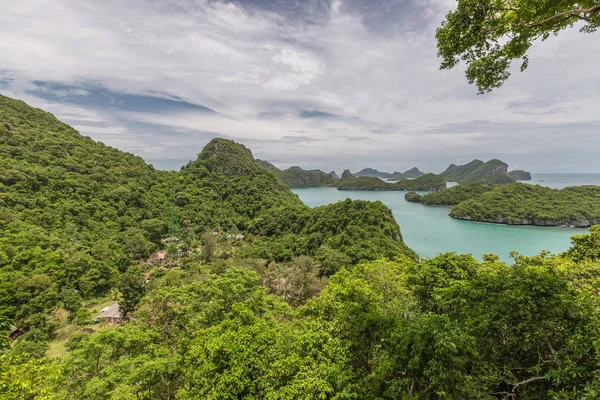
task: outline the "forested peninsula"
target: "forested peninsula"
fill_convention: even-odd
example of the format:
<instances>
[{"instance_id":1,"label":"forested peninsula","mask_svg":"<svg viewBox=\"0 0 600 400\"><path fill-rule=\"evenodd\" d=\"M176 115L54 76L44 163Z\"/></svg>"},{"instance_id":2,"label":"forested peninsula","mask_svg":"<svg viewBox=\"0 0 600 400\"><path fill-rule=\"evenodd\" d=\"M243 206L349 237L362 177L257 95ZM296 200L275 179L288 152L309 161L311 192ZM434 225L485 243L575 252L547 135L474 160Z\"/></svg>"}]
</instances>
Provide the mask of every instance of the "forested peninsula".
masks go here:
<instances>
[{"instance_id":1,"label":"forested peninsula","mask_svg":"<svg viewBox=\"0 0 600 400\"><path fill-rule=\"evenodd\" d=\"M465 183L435 192L420 195L416 193L407 193L405 197L407 201L420 203L426 205L436 205L453 206L449 215L454 218L472 221L517 225L554 226L563 227L588 227L600 223L600 186L580 186L561 189L553 189L536 185L517 183L501 185L485 185L478 183Z\"/></svg>"},{"instance_id":2,"label":"forested peninsula","mask_svg":"<svg viewBox=\"0 0 600 400\"><path fill-rule=\"evenodd\" d=\"M586 186L570 187L562 189L553 189L535 185L517 183L510 185L499 185L490 190L459 203L451 209L450 216L454 218L474 221L498 223L514 225L557 226L566 227L587 227L600 223L600 186Z\"/></svg>"},{"instance_id":3,"label":"forested peninsula","mask_svg":"<svg viewBox=\"0 0 600 400\"><path fill-rule=\"evenodd\" d=\"M600 228L594 226L588 234L573 237L572 249L561 255L515 256L511 266L488 254L480 261L470 255L449 253L422 260L403 243L400 227L383 203L347 200L331 205L309 209L271 170L259 165L248 148L227 139L212 139L195 159L176 172L158 171L138 157L89 139L45 112L0 95L0 391L3 399L88 400L213 399L471 399L504 397L530 399L596 398L599 392L600 356L594 345L600 343L598 281L600 274ZM577 194L596 193L594 188L582 188Z\"/></svg>"}]
</instances>

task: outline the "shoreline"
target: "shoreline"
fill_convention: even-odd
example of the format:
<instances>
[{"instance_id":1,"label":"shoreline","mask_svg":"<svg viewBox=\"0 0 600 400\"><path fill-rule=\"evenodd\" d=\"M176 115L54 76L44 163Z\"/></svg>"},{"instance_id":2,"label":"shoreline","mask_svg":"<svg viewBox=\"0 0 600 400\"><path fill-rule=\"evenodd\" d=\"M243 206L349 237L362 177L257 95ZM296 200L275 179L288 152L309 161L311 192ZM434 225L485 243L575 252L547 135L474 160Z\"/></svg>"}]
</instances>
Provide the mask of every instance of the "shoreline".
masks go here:
<instances>
[{"instance_id":1,"label":"shoreline","mask_svg":"<svg viewBox=\"0 0 600 400\"><path fill-rule=\"evenodd\" d=\"M471 222L487 223L492 224L498 225L517 226L527 226L542 227L557 228L580 229L587 229L596 224L593 223L583 224L572 223L570 224L558 224L550 222L551 223L536 223L515 221L515 222L501 220L483 219L476 219L467 216L465 217L454 216L450 214L447 214L453 219ZM580 222L579 220L574 222Z\"/></svg>"}]
</instances>

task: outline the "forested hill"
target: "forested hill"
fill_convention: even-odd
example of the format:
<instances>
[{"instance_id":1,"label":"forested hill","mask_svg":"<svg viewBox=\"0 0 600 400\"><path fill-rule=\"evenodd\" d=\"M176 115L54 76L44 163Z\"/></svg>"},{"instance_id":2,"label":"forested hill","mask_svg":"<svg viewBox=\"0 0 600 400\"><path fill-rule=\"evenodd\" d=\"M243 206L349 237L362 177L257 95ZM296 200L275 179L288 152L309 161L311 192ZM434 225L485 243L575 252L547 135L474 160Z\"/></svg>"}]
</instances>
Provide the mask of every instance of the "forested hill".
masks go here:
<instances>
[{"instance_id":1,"label":"forested hill","mask_svg":"<svg viewBox=\"0 0 600 400\"><path fill-rule=\"evenodd\" d=\"M452 164L443 172L440 175L450 182L466 183L473 182L477 182L487 184L499 184L514 183L515 179L508 175L508 165L500 160L494 159L484 163L483 161L476 159L465 165L458 165Z\"/></svg>"},{"instance_id":2,"label":"forested hill","mask_svg":"<svg viewBox=\"0 0 600 400\"><path fill-rule=\"evenodd\" d=\"M331 175L320 170L305 170L297 166L293 166L285 170L277 172L276 173L279 178L291 188L316 187L331 186L338 180Z\"/></svg>"},{"instance_id":3,"label":"forested hill","mask_svg":"<svg viewBox=\"0 0 600 400\"><path fill-rule=\"evenodd\" d=\"M172 188L175 204L178 208L179 221L183 229L192 229L197 232L216 229L235 230L245 231L251 220L265 213L276 213L278 208L306 208L295 194L291 192L287 186L276 177L275 173L260 166L253 157L251 151L242 145L226 139L214 139L205 146L195 161L190 162L181 169L176 178L176 182Z\"/></svg>"},{"instance_id":4,"label":"forested hill","mask_svg":"<svg viewBox=\"0 0 600 400\"><path fill-rule=\"evenodd\" d=\"M117 150L82 136L50 114L28 106L23 102L0 96L0 223L3 235L0 239L0 264L2 293L9 297L0 299L2 312L19 317L22 311L21 304L30 300L27 296L17 299L13 294L18 287L41 284L60 287L77 287L85 296L107 290L114 284L117 272L154 251L161 236L167 232L169 204L168 184L174 174L155 170L140 158ZM28 282L30 275L39 276L38 283ZM39 309L27 310L28 314L45 311L44 306Z\"/></svg>"},{"instance_id":5,"label":"forested hill","mask_svg":"<svg viewBox=\"0 0 600 400\"><path fill-rule=\"evenodd\" d=\"M217 231L246 235L246 239L237 254L269 261L288 262L299 255L338 254L344 262L335 264L332 270L364 260L385 257L392 258L399 254L416 255L403 243L399 227L388 209L380 203L348 202L313 210L305 206L274 173L258 165L249 149L230 140L213 139L195 159L177 172L157 171L140 158L86 138L48 113L31 107L20 101L0 96L0 286L0 319L5 318L21 329L38 329L42 338L52 336L51 312L72 303L71 313L78 310L78 301L104 295L114 288L128 270L165 247L161 240L169 236L179 237L179 249L198 249L203 242L202 233ZM340 225L338 217L351 214L356 221Z\"/></svg>"},{"instance_id":6,"label":"forested hill","mask_svg":"<svg viewBox=\"0 0 600 400\"><path fill-rule=\"evenodd\" d=\"M333 186L335 182L339 179L336 175L334 171L328 174L320 170L306 170L298 166L293 166L285 170L281 170L269 162L264 160L256 159L256 162L261 166L274 172L276 176L290 188L322 187L327 186Z\"/></svg>"}]
</instances>

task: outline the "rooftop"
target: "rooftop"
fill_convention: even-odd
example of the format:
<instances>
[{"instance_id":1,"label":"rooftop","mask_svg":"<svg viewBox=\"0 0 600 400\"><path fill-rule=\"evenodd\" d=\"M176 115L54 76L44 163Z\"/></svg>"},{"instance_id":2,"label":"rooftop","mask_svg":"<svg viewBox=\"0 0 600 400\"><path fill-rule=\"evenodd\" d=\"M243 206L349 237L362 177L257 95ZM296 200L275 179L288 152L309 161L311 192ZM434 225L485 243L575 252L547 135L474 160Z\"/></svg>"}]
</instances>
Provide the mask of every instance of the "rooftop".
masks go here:
<instances>
[{"instance_id":1,"label":"rooftop","mask_svg":"<svg viewBox=\"0 0 600 400\"><path fill-rule=\"evenodd\" d=\"M100 314L96 317L97 319L106 318L122 318L123 316L120 309L120 305L117 303L113 304L113 305L106 307L102 309Z\"/></svg>"}]
</instances>

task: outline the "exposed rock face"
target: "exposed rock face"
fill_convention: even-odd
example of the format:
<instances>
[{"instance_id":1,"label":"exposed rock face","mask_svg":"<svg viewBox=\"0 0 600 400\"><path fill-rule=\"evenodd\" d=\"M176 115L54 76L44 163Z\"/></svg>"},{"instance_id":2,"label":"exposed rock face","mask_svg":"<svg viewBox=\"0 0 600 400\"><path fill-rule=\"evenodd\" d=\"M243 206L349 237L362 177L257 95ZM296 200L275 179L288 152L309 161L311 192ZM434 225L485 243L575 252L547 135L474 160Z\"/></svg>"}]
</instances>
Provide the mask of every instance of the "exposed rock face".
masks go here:
<instances>
[{"instance_id":1,"label":"exposed rock face","mask_svg":"<svg viewBox=\"0 0 600 400\"><path fill-rule=\"evenodd\" d=\"M330 176L335 179L339 179L339 177L336 173L335 171L331 171L329 174L329 176Z\"/></svg>"},{"instance_id":2,"label":"exposed rock face","mask_svg":"<svg viewBox=\"0 0 600 400\"><path fill-rule=\"evenodd\" d=\"M484 164L481 160L476 159L467 164L461 165L450 164L448 168L443 172L440 175L444 177L448 181L452 181L459 182L459 178L460 180L463 174L464 175L471 173Z\"/></svg>"},{"instance_id":3,"label":"exposed rock face","mask_svg":"<svg viewBox=\"0 0 600 400\"><path fill-rule=\"evenodd\" d=\"M280 170L275 166L269 162L264 160L258 159L256 159L256 162L261 166L264 168L271 170L275 172L279 172Z\"/></svg>"},{"instance_id":4,"label":"exposed rock face","mask_svg":"<svg viewBox=\"0 0 600 400\"><path fill-rule=\"evenodd\" d=\"M508 171L508 165L504 163L500 164L496 165L498 166L492 168L489 170L489 174L506 174Z\"/></svg>"},{"instance_id":5,"label":"exposed rock face","mask_svg":"<svg viewBox=\"0 0 600 400\"><path fill-rule=\"evenodd\" d=\"M347 169L342 173L341 179L351 178L355 178L354 177L351 172Z\"/></svg>"}]
</instances>

